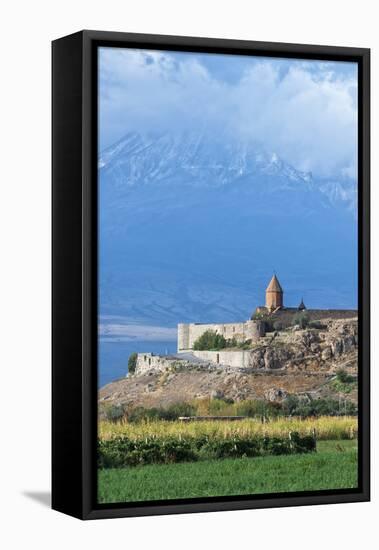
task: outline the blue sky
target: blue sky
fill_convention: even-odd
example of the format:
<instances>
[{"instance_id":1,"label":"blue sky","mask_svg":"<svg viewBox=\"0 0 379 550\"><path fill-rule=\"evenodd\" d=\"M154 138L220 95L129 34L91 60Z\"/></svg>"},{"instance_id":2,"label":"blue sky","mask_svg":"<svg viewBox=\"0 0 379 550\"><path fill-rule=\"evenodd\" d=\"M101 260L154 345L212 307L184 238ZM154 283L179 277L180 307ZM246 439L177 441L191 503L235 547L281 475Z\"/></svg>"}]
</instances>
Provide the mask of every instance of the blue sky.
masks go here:
<instances>
[{"instance_id":1,"label":"blue sky","mask_svg":"<svg viewBox=\"0 0 379 550\"><path fill-rule=\"evenodd\" d=\"M231 132L237 139L257 141L268 150L276 153L299 170L310 171L318 177L347 176L355 179L357 167L357 65L353 63L297 60L224 55L108 48L99 48L99 90L100 112L99 145L100 151L118 140L129 131L147 132L154 131L180 132L186 130L217 132L221 130Z\"/></svg>"}]
</instances>

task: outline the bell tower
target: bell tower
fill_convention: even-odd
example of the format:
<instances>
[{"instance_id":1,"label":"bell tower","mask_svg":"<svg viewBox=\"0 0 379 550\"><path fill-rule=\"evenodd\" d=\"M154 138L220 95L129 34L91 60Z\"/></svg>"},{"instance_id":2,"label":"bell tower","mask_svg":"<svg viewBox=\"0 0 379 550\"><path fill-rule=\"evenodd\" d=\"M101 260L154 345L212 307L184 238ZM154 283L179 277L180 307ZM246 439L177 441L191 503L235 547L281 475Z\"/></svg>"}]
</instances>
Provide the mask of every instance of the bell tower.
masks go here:
<instances>
[{"instance_id":1,"label":"bell tower","mask_svg":"<svg viewBox=\"0 0 379 550\"><path fill-rule=\"evenodd\" d=\"M270 312L278 308L283 308L283 290L275 274L274 274L266 290L266 307Z\"/></svg>"}]
</instances>

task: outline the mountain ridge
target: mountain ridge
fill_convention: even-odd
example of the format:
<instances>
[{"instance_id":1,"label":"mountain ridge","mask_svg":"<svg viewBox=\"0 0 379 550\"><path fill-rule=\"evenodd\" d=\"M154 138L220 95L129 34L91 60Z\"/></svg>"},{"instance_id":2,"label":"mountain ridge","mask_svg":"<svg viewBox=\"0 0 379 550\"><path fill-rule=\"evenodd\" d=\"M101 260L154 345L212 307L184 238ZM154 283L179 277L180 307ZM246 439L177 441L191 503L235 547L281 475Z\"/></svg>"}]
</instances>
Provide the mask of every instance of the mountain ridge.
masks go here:
<instances>
[{"instance_id":1,"label":"mountain ridge","mask_svg":"<svg viewBox=\"0 0 379 550\"><path fill-rule=\"evenodd\" d=\"M357 237L352 203L348 191L342 198L330 185L327 193L309 173L300 172L271 152L266 152L258 144L248 145L221 135L211 140L204 134L189 133L178 135L129 133L99 156L99 210L100 310L101 314L120 314L131 322L163 326L175 326L177 322L222 322L246 319L253 307L263 302L265 288L273 270L277 271L285 289L285 304L297 306L302 295L308 307L356 308Z\"/></svg>"}]
</instances>

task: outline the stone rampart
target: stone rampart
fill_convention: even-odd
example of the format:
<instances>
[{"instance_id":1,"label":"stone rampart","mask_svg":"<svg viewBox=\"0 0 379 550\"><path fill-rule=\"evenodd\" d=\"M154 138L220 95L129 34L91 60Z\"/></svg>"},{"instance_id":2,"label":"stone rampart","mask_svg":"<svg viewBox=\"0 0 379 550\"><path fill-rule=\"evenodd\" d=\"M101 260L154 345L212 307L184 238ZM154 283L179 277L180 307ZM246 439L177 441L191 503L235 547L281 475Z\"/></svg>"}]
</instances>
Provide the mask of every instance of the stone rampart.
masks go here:
<instances>
[{"instance_id":1,"label":"stone rampart","mask_svg":"<svg viewBox=\"0 0 379 550\"><path fill-rule=\"evenodd\" d=\"M176 359L172 357L168 356L155 355L151 353L137 353L137 359L135 373L136 375L142 374L151 370L158 371L164 371L172 366Z\"/></svg>"},{"instance_id":2,"label":"stone rampart","mask_svg":"<svg viewBox=\"0 0 379 550\"><path fill-rule=\"evenodd\" d=\"M295 316L301 313L306 314L310 321L320 321L329 319L334 320L357 318L357 310L315 309L307 309L300 311L296 308L283 308L271 313L263 306L260 306L253 312L252 319L255 315L260 316L264 319L266 318L274 323L277 322L284 328L291 326L293 324Z\"/></svg>"},{"instance_id":3,"label":"stone rampart","mask_svg":"<svg viewBox=\"0 0 379 550\"><path fill-rule=\"evenodd\" d=\"M251 350L231 351L199 351L193 350L191 353L196 357L206 362L236 368L248 368L250 365Z\"/></svg>"},{"instance_id":4,"label":"stone rampart","mask_svg":"<svg viewBox=\"0 0 379 550\"><path fill-rule=\"evenodd\" d=\"M203 333L209 330L217 333L221 335L226 339L235 339L238 343L250 340L253 342L257 342L259 338L265 335L265 324L258 320L250 320L245 322L214 324L205 324L195 323L178 325L178 352L192 350L195 342Z\"/></svg>"}]
</instances>

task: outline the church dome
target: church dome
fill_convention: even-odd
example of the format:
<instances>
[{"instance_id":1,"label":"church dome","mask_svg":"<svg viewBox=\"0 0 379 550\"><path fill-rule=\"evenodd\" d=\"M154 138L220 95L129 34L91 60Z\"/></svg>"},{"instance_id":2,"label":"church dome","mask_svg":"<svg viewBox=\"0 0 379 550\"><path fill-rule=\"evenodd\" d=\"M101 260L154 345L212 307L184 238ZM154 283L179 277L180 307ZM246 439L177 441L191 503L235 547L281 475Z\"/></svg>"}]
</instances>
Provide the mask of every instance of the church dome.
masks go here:
<instances>
[{"instance_id":1,"label":"church dome","mask_svg":"<svg viewBox=\"0 0 379 550\"><path fill-rule=\"evenodd\" d=\"M300 303L298 307L299 308L297 309L301 311L306 309L306 307L303 301L303 298L302 298Z\"/></svg>"},{"instance_id":2,"label":"church dome","mask_svg":"<svg viewBox=\"0 0 379 550\"><path fill-rule=\"evenodd\" d=\"M266 290L266 292L283 292L282 288L275 274L273 276Z\"/></svg>"},{"instance_id":3,"label":"church dome","mask_svg":"<svg viewBox=\"0 0 379 550\"><path fill-rule=\"evenodd\" d=\"M269 311L273 311L279 308L283 308L283 290L275 274L274 274L266 290L266 307Z\"/></svg>"}]
</instances>

